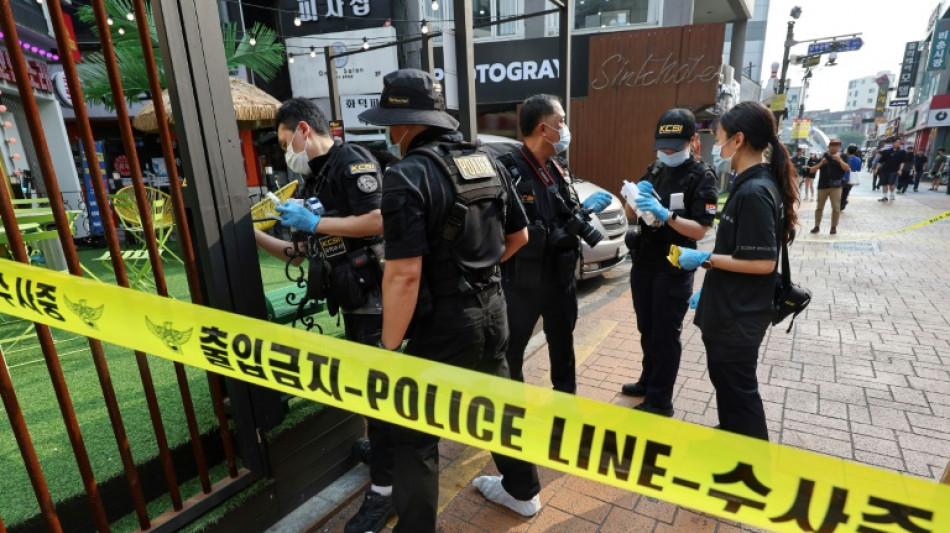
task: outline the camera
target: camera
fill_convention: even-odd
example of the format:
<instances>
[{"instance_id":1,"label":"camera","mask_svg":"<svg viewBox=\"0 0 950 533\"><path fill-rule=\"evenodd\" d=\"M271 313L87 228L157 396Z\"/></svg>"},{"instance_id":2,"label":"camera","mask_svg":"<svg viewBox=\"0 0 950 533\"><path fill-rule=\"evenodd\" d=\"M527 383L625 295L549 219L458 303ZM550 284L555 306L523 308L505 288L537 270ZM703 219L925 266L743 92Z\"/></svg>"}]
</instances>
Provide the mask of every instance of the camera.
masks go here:
<instances>
[{"instance_id":1,"label":"camera","mask_svg":"<svg viewBox=\"0 0 950 533\"><path fill-rule=\"evenodd\" d=\"M572 214L565 224L565 228L568 233L575 237L581 237L592 249L605 238L594 226L590 224L592 209L582 209Z\"/></svg>"}]
</instances>

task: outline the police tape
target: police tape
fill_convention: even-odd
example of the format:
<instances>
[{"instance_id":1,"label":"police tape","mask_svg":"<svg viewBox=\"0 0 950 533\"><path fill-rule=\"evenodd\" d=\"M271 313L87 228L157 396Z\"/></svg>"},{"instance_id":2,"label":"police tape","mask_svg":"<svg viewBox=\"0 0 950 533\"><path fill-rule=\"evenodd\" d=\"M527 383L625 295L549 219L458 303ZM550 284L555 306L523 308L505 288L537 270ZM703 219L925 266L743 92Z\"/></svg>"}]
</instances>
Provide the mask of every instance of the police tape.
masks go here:
<instances>
[{"instance_id":1,"label":"police tape","mask_svg":"<svg viewBox=\"0 0 950 533\"><path fill-rule=\"evenodd\" d=\"M867 236L851 237L844 239L810 239L804 236L801 242L822 243L849 242L857 242L892 236L921 228L945 219L950 218L950 211L947 211L923 221L913 224L897 230Z\"/></svg>"},{"instance_id":2,"label":"police tape","mask_svg":"<svg viewBox=\"0 0 950 533\"><path fill-rule=\"evenodd\" d=\"M230 313L0 259L0 312L142 351L227 376L509 456L725 518L777 531L950 532L950 486L785 446L770 443L406 355L386 351Z\"/></svg>"}]
</instances>

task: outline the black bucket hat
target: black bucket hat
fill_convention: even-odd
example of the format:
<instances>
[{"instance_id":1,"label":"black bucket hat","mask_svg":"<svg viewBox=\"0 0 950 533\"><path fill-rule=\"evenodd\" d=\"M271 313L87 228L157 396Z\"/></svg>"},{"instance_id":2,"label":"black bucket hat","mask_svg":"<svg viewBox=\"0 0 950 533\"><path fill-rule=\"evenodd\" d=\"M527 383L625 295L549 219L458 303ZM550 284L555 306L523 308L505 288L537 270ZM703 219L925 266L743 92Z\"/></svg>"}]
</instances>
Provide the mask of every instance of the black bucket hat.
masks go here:
<instances>
[{"instance_id":1,"label":"black bucket hat","mask_svg":"<svg viewBox=\"0 0 950 533\"><path fill-rule=\"evenodd\" d=\"M404 125L425 125L454 130L458 129L460 123L445 112L445 106L441 85L429 74L419 69L402 69L387 74L384 78L384 84L379 105L361 113L359 119L372 124L381 126Z\"/></svg>"},{"instance_id":2,"label":"black bucket hat","mask_svg":"<svg viewBox=\"0 0 950 533\"><path fill-rule=\"evenodd\" d=\"M678 151L683 149L696 132L696 122L693 113L686 109L678 108L667 110L658 121L655 136L654 150L669 149Z\"/></svg>"}]
</instances>

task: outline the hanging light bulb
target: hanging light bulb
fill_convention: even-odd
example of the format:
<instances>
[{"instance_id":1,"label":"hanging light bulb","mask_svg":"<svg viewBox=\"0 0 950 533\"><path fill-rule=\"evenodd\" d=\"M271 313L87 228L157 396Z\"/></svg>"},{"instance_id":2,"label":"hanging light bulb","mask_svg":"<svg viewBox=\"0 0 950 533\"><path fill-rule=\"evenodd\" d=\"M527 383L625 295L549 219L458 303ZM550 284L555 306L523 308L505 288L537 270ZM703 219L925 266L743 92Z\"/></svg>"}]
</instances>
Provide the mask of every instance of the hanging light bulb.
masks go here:
<instances>
[{"instance_id":1,"label":"hanging light bulb","mask_svg":"<svg viewBox=\"0 0 950 533\"><path fill-rule=\"evenodd\" d=\"M110 17L107 17L107 23L110 27L111 26L114 24L114 20Z\"/></svg>"},{"instance_id":2,"label":"hanging light bulb","mask_svg":"<svg viewBox=\"0 0 950 533\"><path fill-rule=\"evenodd\" d=\"M133 21L135 20L135 16L134 15L132 12L130 12L126 14L126 19L129 21Z\"/></svg>"},{"instance_id":3,"label":"hanging light bulb","mask_svg":"<svg viewBox=\"0 0 950 533\"><path fill-rule=\"evenodd\" d=\"M423 35L427 35L430 31L428 23L425 19L422 22L421 32Z\"/></svg>"},{"instance_id":4,"label":"hanging light bulb","mask_svg":"<svg viewBox=\"0 0 950 533\"><path fill-rule=\"evenodd\" d=\"M5 129L9 129L12 128L12 123L8 121L6 121L2 124Z\"/></svg>"},{"instance_id":5,"label":"hanging light bulb","mask_svg":"<svg viewBox=\"0 0 950 533\"><path fill-rule=\"evenodd\" d=\"M370 46L366 37L364 37L362 46L363 50L368 50Z\"/></svg>"},{"instance_id":6,"label":"hanging light bulb","mask_svg":"<svg viewBox=\"0 0 950 533\"><path fill-rule=\"evenodd\" d=\"M434 11L438 11L439 9L439 4L438 0L432 0L431 5L431 10Z\"/></svg>"},{"instance_id":7,"label":"hanging light bulb","mask_svg":"<svg viewBox=\"0 0 950 533\"><path fill-rule=\"evenodd\" d=\"M302 23L299 12L300 11L296 12L293 20L293 24L298 27L300 27Z\"/></svg>"},{"instance_id":8,"label":"hanging light bulb","mask_svg":"<svg viewBox=\"0 0 950 533\"><path fill-rule=\"evenodd\" d=\"M19 153L14 153L13 155L12 153L12 158L17 161L20 160L21 156Z\"/></svg>"},{"instance_id":9,"label":"hanging light bulb","mask_svg":"<svg viewBox=\"0 0 950 533\"><path fill-rule=\"evenodd\" d=\"M253 35L252 34L249 40L249 44L252 46L256 46L257 42L256 37Z\"/></svg>"},{"instance_id":10,"label":"hanging light bulb","mask_svg":"<svg viewBox=\"0 0 950 533\"><path fill-rule=\"evenodd\" d=\"M314 47L312 45L310 48L310 57L312 58L316 58L317 55Z\"/></svg>"},{"instance_id":11,"label":"hanging light bulb","mask_svg":"<svg viewBox=\"0 0 950 533\"><path fill-rule=\"evenodd\" d=\"M7 107L4 105L0 104L0 112L5 112L7 111ZM8 122L7 124L9 124Z\"/></svg>"},{"instance_id":12,"label":"hanging light bulb","mask_svg":"<svg viewBox=\"0 0 950 533\"><path fill-rule=\"evenodd\" d=\"M118 32L120 35L124 35L125 33L125 32L124 28L119 27Z\"/></svg>"},{"instance_id":13,"label":"hanging light bulb","mask_svg":"<svg viewBox=\"0 0 950 533\"><path fill-rule=\"evenodd\" d=\"M16 144L17 140L15 139L17 138L11 137L7 139L8 144Z\"/></svg>"},{"instance_id":14,"label":"hanging light bulb","mask_svg":"<svg viewBox=\"0 0 950 533\"><path fill-rule=\"evenodd\" d=\"M288 58L288 63L292 64L295 62L294 55L292 54L290 54Z\"/></svg>"}]
</instances>

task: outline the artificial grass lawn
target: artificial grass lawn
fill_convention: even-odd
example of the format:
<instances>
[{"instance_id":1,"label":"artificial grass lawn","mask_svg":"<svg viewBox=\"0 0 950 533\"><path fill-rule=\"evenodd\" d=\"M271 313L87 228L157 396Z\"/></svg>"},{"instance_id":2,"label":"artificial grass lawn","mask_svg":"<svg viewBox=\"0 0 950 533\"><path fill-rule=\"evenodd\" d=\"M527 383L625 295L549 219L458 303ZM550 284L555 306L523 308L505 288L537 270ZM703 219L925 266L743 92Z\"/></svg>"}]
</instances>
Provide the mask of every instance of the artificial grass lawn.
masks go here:
<instances>
[{"instance_id":1,"label":"artificial grass lawn","mask_svg":"<svg viewBox=\"0 0 950 533\"><path fill-rule=\"evenodd\" d=\"M84 492L78 469L45 363L30 323L0 314L0 341L20 405L53 500L62 501ZM65 331L53 329L56 348L95 476L100 484L108 479L123 475L121 462L87 339ZM133 351L126 348L104 343L103 347L134 460L143 463L157 456L158 452ZM40 512L17 445L8 424L0 424L0 515L7 526L15 525ZM151 355L148 359L170 447L175 447L187 442L189 437L172 362ZM186 369L199 427L202 434L216 430L217 425L212 406L205 372L191 367ZM261 269L265 292L291 284L285 277L283 263L260 252ZM170 295L176 299L190 301L183 265L165 260L164 267ZM114 274L101 263L92 259L103 253L103 249L79 251L80 261L104 282L114 283ZM315 317L326 335L342 336L342 326L325 312ZM4 339L20 336L25 331L29 337L12 345ZM225 477L226 473L211 478L213 482ZM292 407L311 403L294 401Z\"/></svg>"}]
</instances>

